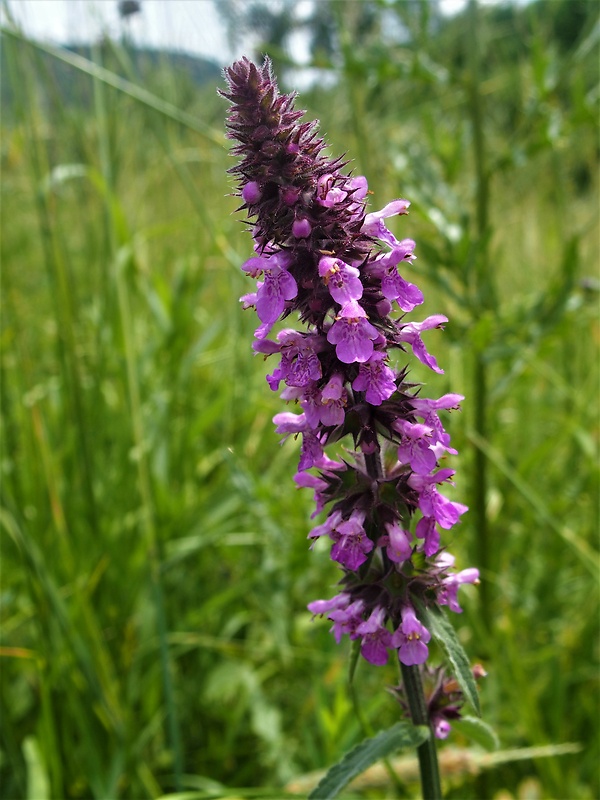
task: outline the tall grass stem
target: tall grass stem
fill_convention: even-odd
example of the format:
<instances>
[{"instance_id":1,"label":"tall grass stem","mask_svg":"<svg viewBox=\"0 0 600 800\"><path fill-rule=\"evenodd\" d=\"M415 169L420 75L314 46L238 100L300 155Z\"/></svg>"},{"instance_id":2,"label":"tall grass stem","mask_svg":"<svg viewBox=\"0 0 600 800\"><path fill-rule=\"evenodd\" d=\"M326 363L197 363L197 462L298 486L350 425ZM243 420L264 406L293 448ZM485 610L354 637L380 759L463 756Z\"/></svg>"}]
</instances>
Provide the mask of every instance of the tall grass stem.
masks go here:
<instances>
[{"instance_id":1,"label":"tall grass stem","mask_svg":"<svg viewBox=\"0 0 600 800\"><path fill-rule=\"evenodd\" d=\"M125 351L126 371L132 430L139 493L143 511L141 525L145 537L149 564L149 576L151 595L154 606L159 644L159 650L165 700L168 738L173 755L175 789L181 791L182 782L183 762L177 709L172 678L168 644L168 628L164 594L162 590L159 546L149 464L146 445L134 334L126 271L133 259L133 251L130 244L118 240L124 236L116 216L118 201L114 193L115 180L111 156L104 91L104 83L99 75L94 74L94 103L98 122L101 168L106 186L107 214L107 231L110 247L121 327ZM100 51L96 49L96 58L100 60Z\"/></svg>"},{"instance_id":2,"label":"tall grass stem","mask_svg":"<svg viewBox=\"0 0 600 800\"><path fill-rule=\"evenodd\" d=\"M469 7L468 49L469 57L469 112L472 130L475 173L475 207L476 229L475 260L475 306L481 314L490 309L493 294L488 263L489 189L489 178L486 167L484 122L481 93L480 52L480 31L477 0L470 0ZM488 479L486 453L476 446L473 461L473 511L475 518L477 564L483 576L480 597L480 606L485 627L489 630L491 623L491 615L488 577L491 567L489 534L486 504ZM486 439L488 435L487 409L488 405L488 366L481 346L474 349L473 377L474 427L478 436Z\"/></svg>"}]
</instances>

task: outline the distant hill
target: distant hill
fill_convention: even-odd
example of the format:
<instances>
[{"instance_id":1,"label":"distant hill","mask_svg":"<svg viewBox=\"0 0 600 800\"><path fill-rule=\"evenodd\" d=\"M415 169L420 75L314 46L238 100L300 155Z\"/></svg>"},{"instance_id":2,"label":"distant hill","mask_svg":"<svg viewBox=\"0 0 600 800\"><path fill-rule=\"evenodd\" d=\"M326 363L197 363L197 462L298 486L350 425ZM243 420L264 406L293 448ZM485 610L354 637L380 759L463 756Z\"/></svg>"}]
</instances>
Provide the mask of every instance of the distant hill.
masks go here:
<instances>
[{"instance_id":1,"label":"distant hill","mask_svg":"<svg viewBox=\"0 0 600 800\"><path fill-rule=\"evenodd\" d=\"M165 98L174 101L182 99L173 97L174 90L186 94L206 84L217 84L221 79L221 67L211 60L181 52L145 47L136 47L105 40L95 48L89 45L64 45L63 48L90 60L100 59L102 65L125 78L141 84ZM48 94L48 85L52 87L52 97L47 98L48 102L59 102L69 107L89 107L92 101L92 83L90 77L51 55L31 47L31 75L43 77L44 95ZM5 120L11 119L18 88L25 76L12 74L7 45L27 48L26 44L5 41L5 37L0 37L0 79L1 107Z\"/></svg>"}]
</instances>

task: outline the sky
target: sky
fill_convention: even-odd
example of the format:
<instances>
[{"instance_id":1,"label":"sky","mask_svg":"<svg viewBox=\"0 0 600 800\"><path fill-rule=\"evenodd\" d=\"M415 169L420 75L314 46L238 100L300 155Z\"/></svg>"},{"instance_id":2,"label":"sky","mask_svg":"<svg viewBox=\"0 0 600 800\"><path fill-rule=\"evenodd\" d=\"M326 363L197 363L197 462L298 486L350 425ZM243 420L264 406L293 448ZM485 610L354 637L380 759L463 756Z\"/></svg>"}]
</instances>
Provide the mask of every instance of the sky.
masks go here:
<instances>
[{"instance_id":1,"label":"sky","mask_svg":"<svg viewBox=\"0 0 600 800\"><path fill-rule=\"evenodd\" d=\"M131 16L126 24L132 39L139 45L176 49L210 58L223 66L243 54L245 44L241 41L235 50L230 49L222 22L212 0L141 0L142 12ZM104 32L118 38L124 29L119 16L117 0L8 0L9 12L25 33L33 38L58 44L70 43L88 43L97 39ZM464 8L467 0L442 0L442 7L448 14ZM6 22L6 13L0 10L0 17Z\"/></svg>"},{"instance_id":2,"label":"sky","mask_svg":"<svg viewBox=\"0 0 600 800\"><path fill-rule=\"evenodd\" d=\"M134 41L139 44L158 47L170 47L211 58L225 65L235 54L229 48L224 28L212 0L141 0L142 12L130 16L125 25ZM103 32L118 38L123 31L123 23L119 17L117 0L8 0L9 11L27 34L34 38L59 44L68 42L87 43L98 39Z\"/></svg>"}]
</instances>

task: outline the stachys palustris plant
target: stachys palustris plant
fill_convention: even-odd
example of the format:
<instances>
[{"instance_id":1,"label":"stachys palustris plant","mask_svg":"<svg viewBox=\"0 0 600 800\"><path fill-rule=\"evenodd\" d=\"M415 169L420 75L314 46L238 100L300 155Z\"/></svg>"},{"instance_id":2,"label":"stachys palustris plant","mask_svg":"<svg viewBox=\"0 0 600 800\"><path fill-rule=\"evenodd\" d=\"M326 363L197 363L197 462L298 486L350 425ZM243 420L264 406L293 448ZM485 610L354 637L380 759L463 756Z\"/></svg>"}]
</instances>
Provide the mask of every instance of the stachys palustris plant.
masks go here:
<instances>
[{"instance_id":1,"label":"stachys palustris plant","mask_svg":"<svg viewBox=\"0 0 600 800\"><path fill-rule=\"evenodd\" d=\"M226 128L240 162L229 171L237 177L242 206L253 225L254 254L241 267L256 283L256 289L242 298L244 308L254 308L260 322L253 345L255 352L280 359L267 379L271 389L299 407L299 413L287 411L274 416L277 433L302 437L296 484L315 490L316 514L327 508L327 518L308 533L313 542L324 536L331 540L331 557L342 569L341 591L331 599L312 601L307 607L315 614L329 617L337 642L345 634L359 642L363 658L375 665L385 664L393 651L399 659L413 719L417 723L410 696L416 668L427 660L431 633L423 622L423 610L444 605L460 613L457 595L460 584L479 582L477 568L454 571L454 558L441 546L440 531L452 528L468 508L442 494L443 485L450 482L455 471L441 464L447 454L456 454L438 413L458 409L462 396L448 393L434 400L422 396L419 386L407 381L408 366L397 370L389 357L395 351L409 353L438 374L443 372L422 341L423 332L442 328L448 318L436 314L418 322L404 318L424 301L421 290L404 277L413 267L415 242L408 238L398 240L384 223L387 218L408 213L409 201L397 198L378 211L367 211L367 178L345 173L345 159L327 157L315 122L301 122L304 112L294 109L295 94L280 94L268 58L260 68L244 57L225 70L229 90L221 93L232 103ZM447 737L450 720L460 716L461 690L455 689L452 703L436 702L427 719L437 737ZM341 461L328 457L326 448L345 437L354 444ZM303 328L285 327L269 338L276 321L287 319Z\"/></svg>"}]
</instances>

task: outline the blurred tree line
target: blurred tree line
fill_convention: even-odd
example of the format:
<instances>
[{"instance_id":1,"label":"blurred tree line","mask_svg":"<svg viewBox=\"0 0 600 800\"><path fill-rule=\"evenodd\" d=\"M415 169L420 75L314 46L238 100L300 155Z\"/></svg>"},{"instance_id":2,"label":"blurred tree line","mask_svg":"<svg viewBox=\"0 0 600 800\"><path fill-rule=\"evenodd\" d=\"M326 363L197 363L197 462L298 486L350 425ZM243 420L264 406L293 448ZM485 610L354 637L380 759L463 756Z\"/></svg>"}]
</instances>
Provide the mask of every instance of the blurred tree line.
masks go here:
<instances>
[{"instance_id":1,"label":"blurred tree line","mask_svg":"<svg viewBox=\"0 0 600 800\"><path fill-rule=\"evenodd\" d=\"M352 106L378 120L394 121L405 112L440 100L454 91L468 91L470 63L469 5L454 15L443 13L440 0L362 0L353 3L340 0L317 0L309 4L286 0L220 0L215 4L226 26L232 46L247 38L253 42L254 58L269 54L281 84L293 85L302 69L311 68L314 86L347 88ZM527 3L501 3L479 7L478 45L482 55L478 79L489 102L485 109L488 128L507 139L507 147L495 152L490 172L555 145L567 126L596 126L600 67L597 55L600 32L599 5L593 0L537 0ZM588 154L574 169L580 192L589 189L591 177ZM361 168L375 167L362 146ZM366 123L355 119L353 128ZM402 93L403 107L396 102Z\"/></svg>"},{"instance_id":2,"label":"blurred tree line","mask_svg":"<svg viewBox=\"0 0 600 800\"><path fill-rule=\"evenodd\" d=\"M302 34L308 46L311 66L330 67L339 66L342 53L342 26L349 27L357 50L367 46L389 57L391 47L427 37L430 50L442 54L444 63L460 67L464 61L462 37L467 9L453 15L443 13L440 0L362 0L348 3L341 0L316 0L308 6L292 0L220 0L215 5L226 25L231 44L238 43L244 35L251 34L256 40L255 53L267 53L273 61L278 74L297 65L291 44L294 35ZM487 72L491 75L499 61L522 57L526 54L526 41L535 32L543 30L549 46L564 54L591 31L598 17L598 5L592 0L537 0L526 4L500 3L483 7L481 13L487 25L497 30L499 47L487 63Z\"/></svg>"}]
</instances>

